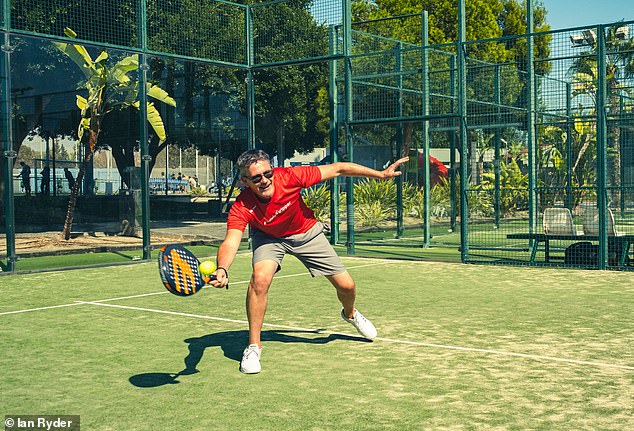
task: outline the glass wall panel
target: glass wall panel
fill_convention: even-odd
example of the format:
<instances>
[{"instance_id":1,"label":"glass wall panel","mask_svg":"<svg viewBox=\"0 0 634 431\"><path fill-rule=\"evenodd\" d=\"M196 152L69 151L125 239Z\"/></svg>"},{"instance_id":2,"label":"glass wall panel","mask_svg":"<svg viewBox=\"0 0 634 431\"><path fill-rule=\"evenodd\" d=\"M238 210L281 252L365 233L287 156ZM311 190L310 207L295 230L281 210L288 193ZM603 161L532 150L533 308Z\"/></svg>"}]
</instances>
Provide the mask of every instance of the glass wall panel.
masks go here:
<instances>
[{"instance_id":1,"label":"glass wall panel","mask_svg":"<svg viewBox=\"0 0 634 431\"><path fill-rule=\"evenodd\" d=\"M17 270L38 269L138 259L141 255L139 161L139 113L133 102L137 99L137 56L121 51L85 46L85 54L91 58L93 68L86 73L66 54L50 40L16 36L11 42L15 49L11 56L14 146L17 156L12 174L13 178L16 234ZM85 114L87 99L103 114L78 137L83 109ZM108 80L102 93L95 91L101 78L118 76L118 84ZM74 189L77 194L70 229L63 233L69 224L69 209ZM133 64L124 69L121 64Z\"/></svg>"},{"instance_id":2,"label":"glass wall panel","mask_svg":"<svg viewBox=\"0 0 634 431\"><path fill-rule=\"evenodd\" d=\"M160 110L166 131L166 142L161 142L155 137L150 140L151 170L149 182L150 194L150 215L153 246L176 240L220 240L224 237L226 213L239 189L234 181L234 163L238 155L247 148L247 122L245 112L245 73L239 70L196 62L160 57L150 57L150 75L153 83L166 91L175 100L175 106L164 105Z\"/></svg>"}]
</instances>

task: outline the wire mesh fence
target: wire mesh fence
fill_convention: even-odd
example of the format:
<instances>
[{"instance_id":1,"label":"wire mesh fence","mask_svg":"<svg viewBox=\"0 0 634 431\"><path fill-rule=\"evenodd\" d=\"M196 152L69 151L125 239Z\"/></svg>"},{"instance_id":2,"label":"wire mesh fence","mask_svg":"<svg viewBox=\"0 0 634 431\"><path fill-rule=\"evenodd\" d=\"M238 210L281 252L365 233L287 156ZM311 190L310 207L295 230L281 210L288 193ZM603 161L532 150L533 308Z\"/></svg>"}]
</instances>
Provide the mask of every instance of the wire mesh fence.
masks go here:
<instances>
[{"instance_id":1,"label":"wire mesh fence","mask_svg":"<svg viewBox=\"0 0 634 431\"><path fill-rule=\"evenodd\" d=\"M311 4L302 2L276 1L253 5L252 9L254 38L253 39L254 64L262 65L292 61L306 61L326 57L335 53L330 46L329 36L331 27L340 27L343 15L342 4L341 0L318 0Z\"/></svg>"},{"instance_id":2,"label":"wire mesh fence","mask_svg":"<svg viewBox=\"0 0 634 431\"><path fill-rule=\"evenodd\" d=\"M547 35L551 40L549 52L535 58L536 81L535 90L534 145L529 140L529 96L524 89L512 97L519 102L500 103L499 98L491 105L490 76L484 76L482 71L469 85L479 86L473 93L477 109L470 110L467 119L470 128L486 119L495 118L495 129L483 127L470 131L470 138L477 146L470 153L470 166L477 166L473 155L490 154L480 159L486 176L493 177L497 183L492 190L477 184L472 174L467 191L469 198L469 261L499 261L516 263L600 267L603 259L606 267L624 268L630 265L633 204L631 199L632 131L632 108L628 98L633 78L626 69L634 53L626 35L630 33L631 23L618 24L552 32ZM517 71L513 79L520 84L526 84L526 71ZM485 208L496 208L494 217L488 217ZM500 109L508 109L505 115L497 116ZM599 89L601 81L606 83L603 92ZM501 130L502 138L497 138L495 130ZM529 200L531 186L536 192ZM486 149L478 153L477 145ZM491 106L494 112L483 106Z\"/></svg>"}]
</instances>

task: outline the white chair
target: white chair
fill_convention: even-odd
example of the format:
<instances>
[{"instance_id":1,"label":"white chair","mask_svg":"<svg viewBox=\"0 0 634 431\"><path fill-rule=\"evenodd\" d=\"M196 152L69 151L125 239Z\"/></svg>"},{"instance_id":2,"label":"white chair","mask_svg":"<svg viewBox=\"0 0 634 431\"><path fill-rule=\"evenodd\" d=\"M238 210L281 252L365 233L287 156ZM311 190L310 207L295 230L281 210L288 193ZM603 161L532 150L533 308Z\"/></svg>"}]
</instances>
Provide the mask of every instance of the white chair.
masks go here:
<instances>
[{"instance_id":1,"label":"white chair","mask_svg":"<svg viewBox=\"0 0 634 431\"><path fill-rule=\"evenodd\" d=\"M583 229L585 235L599 235L599 212L597 206L585 205L583 208ZM608 224L608 236L619 236L624 234L616 230L614 216L612 210L608 208L607 218Z\"/></svg>"},{"instance_id":2,"label":"white chair","mask_svg":"<svg viewBox=\"0 0 634 431\"><path fill-rule=\"evenodd\" d=\"M571 212L568 208L556 207L552 207L544 209L543 220L543 226L545 234L558 235L577 235L576 227L575 227Z\"/></svg>"}]
</instances>

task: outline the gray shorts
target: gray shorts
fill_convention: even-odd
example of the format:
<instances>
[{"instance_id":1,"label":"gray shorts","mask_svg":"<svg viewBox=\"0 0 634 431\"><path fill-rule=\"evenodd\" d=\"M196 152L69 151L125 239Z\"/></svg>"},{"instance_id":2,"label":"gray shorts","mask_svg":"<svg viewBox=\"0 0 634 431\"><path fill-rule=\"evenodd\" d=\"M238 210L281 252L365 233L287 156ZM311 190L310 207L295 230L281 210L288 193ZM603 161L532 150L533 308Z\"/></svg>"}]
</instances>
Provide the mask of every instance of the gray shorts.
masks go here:
<instances>
[{"instance_id":1,"label":"gray shorts","mask_svg":"<svg viewBox=\"0 0 634 431\"><path fill-rule=\"evenodd\" d=\"M274 260L278 265L278 272L281 268L281 263L286 253L297 257L306 267L313 277L320 275L336 275L346 271L344 265L324 234L324 225L319 222L306 233L279 238L271 237L260 231L253 230L252 237L253 256L252 260L253 264L265 260Z\"/></svg>"}]
</instances>

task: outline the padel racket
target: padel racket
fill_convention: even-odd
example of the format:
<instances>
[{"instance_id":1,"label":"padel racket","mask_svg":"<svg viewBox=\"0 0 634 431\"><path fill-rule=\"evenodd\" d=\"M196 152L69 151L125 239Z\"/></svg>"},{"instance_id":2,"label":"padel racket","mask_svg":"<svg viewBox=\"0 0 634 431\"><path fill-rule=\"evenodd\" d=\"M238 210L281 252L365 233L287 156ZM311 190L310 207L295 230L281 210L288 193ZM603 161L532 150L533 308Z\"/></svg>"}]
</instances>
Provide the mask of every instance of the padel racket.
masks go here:
<instances>
[{"instance_id":1,"label":"padel racket","mask_svg":"<svg viewBox=\"0 0 634 431\"><path fill-rule=\"evenodd\" d=\"M189 296L196 293L212 280L214 280L216 276L203 277L200 272L199 268L200 262L191 251L180 245L164 245L160 250L158 259L159 261L159 272L164 285L170 293L180 296Z\"/></svg>"}]
</instances>

